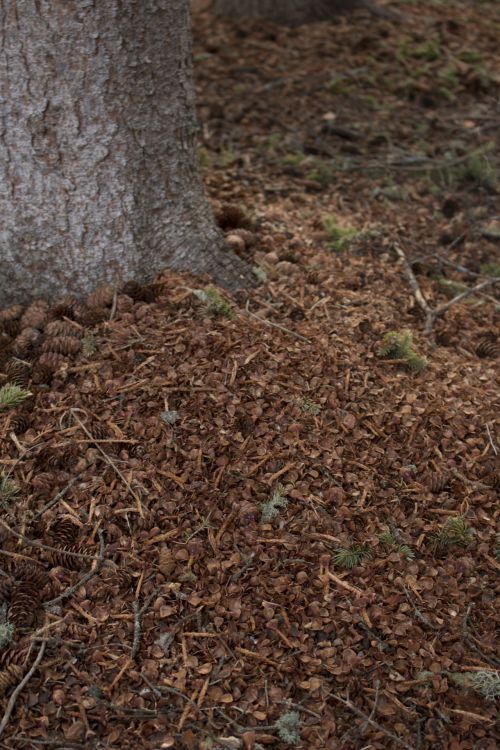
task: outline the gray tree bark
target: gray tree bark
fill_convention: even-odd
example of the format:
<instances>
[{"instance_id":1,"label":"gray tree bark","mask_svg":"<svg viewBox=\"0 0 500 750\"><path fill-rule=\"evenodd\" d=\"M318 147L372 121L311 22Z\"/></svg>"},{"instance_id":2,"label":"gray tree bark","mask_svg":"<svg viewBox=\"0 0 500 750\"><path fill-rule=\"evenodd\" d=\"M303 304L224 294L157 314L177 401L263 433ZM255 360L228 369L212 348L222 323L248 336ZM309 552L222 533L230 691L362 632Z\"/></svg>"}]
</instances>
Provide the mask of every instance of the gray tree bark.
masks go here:
<instances>
[{"instance_id":1,"label":"gray tree bark","mask_svg":"<svg viewBox=\"0 0 500 750\"><path fill-rule=\"evenodd\" d=\"M214 14L231 18L263 18L292 26L331 19L341 14L350 12L359 8L363 8L377 15L388 18L397 18L396 14L378 6L371 0L213 0L210 9Z\"/></svg>"},{"instance_id":2,"label":"gray tree bark","mask_svg":"<svg viewBox=\"0 0 500 750\"><path fill-rule=\"evenodd\" d=\"M51 297L70 292L81 297L103 282L148 281L162 268L211 273L217 282L233 288L250 282L250 271L241 260L224 248L224 241L213 220L198 173L188 0L1 0L0 15L0 307L35 297Z\"/></svg>"}]
</instances>

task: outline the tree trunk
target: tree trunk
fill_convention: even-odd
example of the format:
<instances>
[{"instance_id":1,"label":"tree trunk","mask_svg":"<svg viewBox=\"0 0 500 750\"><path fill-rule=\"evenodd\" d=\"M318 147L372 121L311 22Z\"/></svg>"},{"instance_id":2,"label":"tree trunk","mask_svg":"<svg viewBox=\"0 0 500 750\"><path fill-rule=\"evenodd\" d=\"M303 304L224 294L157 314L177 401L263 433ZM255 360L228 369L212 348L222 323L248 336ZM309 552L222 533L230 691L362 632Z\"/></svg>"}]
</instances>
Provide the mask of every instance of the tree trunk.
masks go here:
<instances>
[{"instance_id":1,"label":"tree trunk","mask_svg":"<svg viewBox=\"0 0 500 750\"><path fill-rule=\"evenodd\" d=\"M15 302L24 302L35 296L50 297L67 292L82 296L103 282L147 281L163 268L211 273L217 282L234 288L250 282L251 272L239 258L224 249L224 241L213 220L198 173L188 0L63 0L2 0L0 16L0 307Z\"/></svg>"},{"instance_id":2,"label":"tree trunk","mask_svg":"<svg viewBox=\"0 0 500 750\"><path fill-rule=\"evenodd\" d=\"M214 14L231 18L264 18L291 26L332 19L340 14L350 12L359 8L363 8L382 17L394 19L398 17L395 13L380 7L370 0L213 0L211 10Z\"/></svg>"}]
</instances>

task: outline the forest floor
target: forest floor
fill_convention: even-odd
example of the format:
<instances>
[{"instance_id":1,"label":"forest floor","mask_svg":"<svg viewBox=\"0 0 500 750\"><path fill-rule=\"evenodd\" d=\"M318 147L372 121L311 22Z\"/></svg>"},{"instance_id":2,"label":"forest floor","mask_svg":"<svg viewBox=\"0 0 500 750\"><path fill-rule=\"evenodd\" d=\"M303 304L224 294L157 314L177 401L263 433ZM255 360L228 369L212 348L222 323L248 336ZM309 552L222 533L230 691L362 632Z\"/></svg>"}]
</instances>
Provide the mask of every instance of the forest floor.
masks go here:
<instances>
[{"instance_id":1,"label":"forest floor","mask_svg":"<svg viewBox=\"0 0 500 750\"><path fill-rule=\"evenodd\" d=\"M293 30L271 24L216 21L202 12L194 23L202 166L210 194L231 246L250 260L261 283L253 292L223 298L203 280L166 273L151 287L117 295L101 289L80 318L71 302L3 315L2 381L30 388L33 397L0 413L2 565L0 623L0 748L238 749L276 748L493 750L498 744L497 710L500 685L498 646L499 488L499 247L500 17L498 3L457 1L404 3L408 19L401 25L363 15ZM482 285L446 308L453 296ZM19 335L28 326L40 334Z\"/></svg>"}]
</instances>

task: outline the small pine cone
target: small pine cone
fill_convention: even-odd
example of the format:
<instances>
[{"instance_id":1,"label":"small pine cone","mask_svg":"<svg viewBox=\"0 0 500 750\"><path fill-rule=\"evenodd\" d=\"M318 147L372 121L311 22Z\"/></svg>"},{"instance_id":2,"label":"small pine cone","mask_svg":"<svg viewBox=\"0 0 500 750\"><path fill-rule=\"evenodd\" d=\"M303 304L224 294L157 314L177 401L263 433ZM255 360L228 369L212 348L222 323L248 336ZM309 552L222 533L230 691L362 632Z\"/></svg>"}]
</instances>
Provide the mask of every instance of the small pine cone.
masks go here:
<instances>
[{"instance_id":1,"label":"small pine cone","mask_svg":"<svg viewBox=\"0 0 500 750\"><path fill-rule=\"evenodd\" d=\"M31 417L30 412L26 411L22 411L17 414L13 415L10 422L9 429L13 432L17 434L21 434L27 431L31 425Z\"/></svg>"},{"instance_id":2,"label":"small pine cone","mask_svg":"<svg viewBox=\"0 0 500 750\"><path fill-rule=\"evenodd\" d=\"M22 660L23 656L23 652L17 648L11 646L0 650L0 671L4 671L9 665L14 664L18 664Z\"/></svg>"},{"instance_id":3,"label":"small pine cone","mask_svg":"<svg viewBox=\"0 0 500 750\"><path fill-rule=\"evenodd\" d=\"M48 472L44 472L36 475L32 478L31 482L34 489L37 493L41 495L45 495L49 493L54 487L55 482L55 478L53 474Z\"/></svg>"},{"instance_id":4,"label":"small pine cone","mask_svg":"<svg viewBox=\"0 0 500 750\"><path fill-rule=\"evenodd\" d=\"M94 439L99 440L106 440L110 434L108 428L106 424L101 422L94 422L91 426L89 431Z\"/></svg>"},{"instance_id":5,"label":"small pine cone","mask_svg":"<svg viewBox=\"0 0 500 750\"><path fill-rule=\"evenodd\" d=\"M11 592L12 594L13 580L11 577L4 577L0 578L0 603L10 600Z\"/></svg>"},{"instance_id":6,"label":"small pine cone","mask_svg":"<svg viewBox=\"0 0 500 750\"><path fill-rule=\"evenodd\" d=\"M129 281L124 284L122 289L122 293L130 297L133 301L138 301L142 300L142 286L138 283L134 281Z\"/></svg>"},{"instance_id":7,"label":"small pine cone","mask_svg":"<svg viewBox=\"0 0 500 750\"><path fill-rule=\"evenodd\" d=\"M80 532L79 526L74 523L73 521L66 517L62 517L57 519L51 527L49 532L53 546L63 546L75 544Z\"/></svg>"},{"instance_id":8,"label":"small pine cone","mask_svg":"<svg viewBox=\"0 0 500 750\"><path fill-rule=\"evenodd\" d=\"M3 321L0 325L1 330L11 338L17 337L21 330L21 325L20 321L16 319L17 320L7 320Z\"/></svg>"},{"instance_id":9,"label":"small pine cone","mask_svg":"<svg viewBox=\"0 0 500 750\"><path fill-rule=\"evenodd\" d=\"M56 337L73 337L80 338L81 334L81 330L78 324L64 320L53 320L46 325L44 332L46 335Z\"/></svg>"},{"instance_id":10,"label":"small pine cone","mask_svg":"<svg viewBox=\"0 0 500 750\"><path fill-rule=\"evenodd\" d=\"M488 358L493 359L498 357L500 353L500 344L490 336L482 336L479 340L475 348L475 351L478 356L482 358Z\"/></svg>"},{"instance_id":11,"label":"small pine cone","mask_svg":"<svg viewBox=\"0 0 500 750\"><path fill-rule=\"evenodd\" d=\"M39 364L35 364L32 371L32 382L37 385L44 384L50 384L52 380L53 374L52 370Z\"/></svg>"},{"instance_id":12,"label":"small pine cone","mask_svg":"<svg viewBox=\"0 0 500 750\"><path fill-rule=\"evenodd\" d=\"M138 444L132 445L128 444L128 451L129 457L134 458L145 458L147 455L147 450L143 444Z\"/></svg>"},{"instance_id":13,"label":"small pine cone","mask_svg":"<svg viewBox=\"0 0 500 750\"><path fill-rule=\"evenodd\" d=\"M80 553L85 554L81 549L79 544L69 544L60 546L60 549L51 551L47 551L48 562L54 567L62 567L76 571L81 570L85 563L85 559L70 553Z\"/></svg>"},{"instance_id":14,"label":"small pine cone","mask_svg":"<svg viewBox=\"0 0 500 750\"><path fill-rule=\"evenodd\" d=\"M51 469L62 469L69 468L74 464L77 453L76 446L67 445L59 449L55 450L48 446L42 449L36 456L37 465L50 468Z\"/></svg>"},{"instance_id":15,"label":"small pine cone","mask_svg":"<svg viewBox=\"0 0 500 750\"><path fill-rule=\"evenodd\" d=\"M448 486L450 479L450 475L446 472L435 472L427 475L424 481L425 484L432 493L438 493L444 490Z\"/></svg>"},{"instance_id":16,"label":"small pine cone","mask_svg":"<svg viewBox=\"0 0 500 750\"><path fill-rule=\"evenodd\" d=\"M51 373L55 372L66 362L66 358L61 354L50 351L41 354L37 361L35 366L43 368Z\"/></svg>"},{"instance_id":17,"label":"small pine cone","mask_svg":"<svg viewBox=\"0 0 500 750\"><path fill-rule=\"evenodd\" d=\"M12 347L14 354L19 355L24 355L35 348L41 336L40 330L32 327L27 327L22 329L18 336L14 340Z\"/></svg>"},{"instance_id":18,"label":"small pine cone","mask_svg":"<svg viewBox=\"0 0 500 750\"><path fill-rule=\"evenodd\" d=\"M231 234L239 236L243 241L246 248L250 248L254 246L257 242L257 236L255 233L243 228L239 228L232 230Z\"/></svg>"},{"instance_id":19,"label":"small pine cone","mask_svg":"<svg viewBox=\"0 0 500 750\"><path fill-rule=\"evenodd\" d=\"M134 581L133 577L130 572L123 568L119 568L116 572L114 576L118 586L121 591L125 591L129 589Z\"/></svg>"},{"instance_id":20,"label":"small pine cone","mask_svg":"<svg viewBox=\"0 0 500 750\"><path fill-rule=\"evenodd\" d=\"M34 328L42 330L49 316L48 313L48 304L42 301L36 301L29 306L21 317L21 328Z\"/></svg>"},{"instance_id":21,"label":"small pine cone","mask_svg":"<svg viewBox=\"0 0 500 750\"><path fill-rule=\"evenodd\" d=\"M161 573L167 578L171 575L175 568L176 563L175 558L171 550L164 548L159 551L159 556L158 567Z\"/></svg>"},{"instance_id":22,"label":"small pine cone","mask_svg":"<svg viewBox=\"0 0 500 750\"><path fill-rule=\"evenodd\" d=\"M234 204L223 204L216 215L216 220L219 226L224 230L241 228L246 229L251 229L251 221L242 208Z\"/></svg>"},{"instance_id":23,"label":"small pine cone","mask_svg":"<svg viewBox=\"0 0 500 750\"><path fill-rule=\"evenodd\" d=\"M51 307L50 312L51 316L55 319L67 318L72 319L74 318L75 307L78 303L75 297L71 295L66 295L60 299Z\"/></svg>"},{"instance_id":24,"label":"small pine cone","mask_svg":"<svg viewBox=\"0 0 500 750\"><path fill-rule=\"evenodd\" d=\"M87 306L92 309L100 308L100 309L111 306L114 296L115 291L112 285L103 285L90 294L87 300Z\"/></svg>"},{"instance_id":25,"label":"small pine cone","mask_svg":"<svg viewBox=\"0 0 500 750\"><path fill-rule=\"evenodd\" d=\"M25 632L30 630L36 625L41 608L38 588L31 581L19 581L14 584L11 595L10 604L8 610L8 619L15 627L16 631Z\"/></svg>"},{"instance_id":26,"label":"small pine cone","mask_svg":"<svg viewBox=\"0 0 500 750\"><path fill-rule=\"evenodd\" d=\"M49 352L63 354L74 354L81 350L81 344L80 340L72 336L55 336L57 337L52 337L44 341L42 347L42 351L46 353Z\"/></svg>"},{"instance_id":27,"label":"small pine cone","mask_svg":"<svg viewBox=\"0 0 500 750\"><path fill-rule=\"evenodd\" d=\"M7 690L14 685L20 682L23 676L24 671L22 667L18 665L12 664L0 671L0 695L4 695Z\"/></svg>"},{"instance_id":28,"label":"small pine cone","mask_svg":"<svg viewBox=\"0 0 500 750\"><path fill-rule=\"evenodd\" d=\"M37 591L41 591L46 585L48 576L46 571L42 566L32 562L22 561L14 567L12 572L13 578L17 581L21 581L29 583L33 585Z\"/></svg>"},{"instance_id":29,"label":"small pine cone","mask_svg":"<svg viewBox=\"0 0 500 750\"><path fill-rule=\"evenodd\" d=\"M0 322L3 322L11 320L16 320L20 319L23 313L24 308L20 305L14 305L0 310Z\"/></svg>"},{"instance_id":30,"label":"small pine cone","mask_svg":"<svg viewBox=\"0 0 500 750\"><path fill-rule=\"evenodd\" d=\"M27 388L30 376L30 367L25 363L15 358L11 358L6 364L4 368L4 372L6 376L7 382L13 383L23 388Z\"/></svg>"},{"instance_id":31,"label":"small pine cone","mask_svg":"<svg viewBox=\"0 0 500 750\"><path fill-rule=\"evenodd\" d=\"M94 308L85 310L82 315L79 319L82 324L87 327L91 327L100 323L109 318L109 311L104 308Z\"/></svg>"}]
</instances>

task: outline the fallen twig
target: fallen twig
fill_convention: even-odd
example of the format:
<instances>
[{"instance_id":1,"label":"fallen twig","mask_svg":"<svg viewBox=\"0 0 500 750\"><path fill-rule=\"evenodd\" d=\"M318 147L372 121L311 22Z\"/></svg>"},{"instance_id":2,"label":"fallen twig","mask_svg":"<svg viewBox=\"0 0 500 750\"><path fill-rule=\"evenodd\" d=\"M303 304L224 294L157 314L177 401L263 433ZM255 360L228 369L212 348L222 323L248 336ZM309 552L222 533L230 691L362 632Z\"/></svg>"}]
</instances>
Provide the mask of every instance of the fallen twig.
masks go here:
<instances>
[{"instance_id":1,"label":"fallen twig","mask_svg":"<svg viewBox=\"0 0 500 750\"><path fill-rule=\"evenodd\" d=\"M494 657L489 657L473 642L469 636L469 620L473 605L469 603L464 619L463 623L462 636L464 643L477 653L481 658L497 669L500 665L500 660Z\"/></svg>"},{"instance_id":2,"label":"fallen twig","mask_svg":"<svg viewBox=\"0 0 500 750\"><path fill-rule=\"evenodd\" d=\"M490 278L462 292L454 297L446 303L436 308L432 308L424 297L410 263L402 249L396 244L394 244L394 250L403 263L405 274L412 290L415 298L425 315L425 326L424 330L427 335L431 334L437 318L442 316L449 308L458 302L469 296L477 293L488 286L492 286L500 282L499 278Z\"/></svg>"},{"instance_id":3,"label":"fallen twig","mask_svg":"<svg viewBox=\"0 0 500 750\"><path fill-rule=\"evenodd\" d=\"M400 737L390 732L381 725L374 721L371 714L369 716L361 710L350 701L351 700L341 698L333 693L329 693L328 695L338 702L345 706L359 717L363 719L366 725L370 725L391 739L395 742L408 750L417 750L414 746L409 744Z\"/></svg>"},{"instance_id":4,"label":"fallen twig","mask_svg":"<svg viewBox=\"0 0 500 750\"><path fill-rule=\"evenodd\" d=\"M262 318L254 313L249 309L249 301L247 301L245 306L245 310L248 315L253 318L263 323L276 328L285 332L307 343L311 343L311 340L294 331L279 324L269 320L265 318Z\"/></svg>"},{"instance_id":5,"label":"fallen twig","mask_svg":"<svg viewBox=\"0 0 500 750\"><path fill-rule=\"evenodd\" d=\"M141 500L138 494L133 489L130 483L116 465L101 447L99 443L95 442L94 438L87 428L79 418L76 413L77 409L71 408L70 412L73 417L87 436L94 442L95 446L104 458L106 462L110 465L121 480L136 502L138 511L140 516L144 518L144 514Z\"/></svg>"},{"instance_id":6,"label":"fallen twig","mask_svg":"<svg viewBox=\"0 0 500 750\"><path fill-rule=\"evenodd\" d=\"M46 641L42 641L37 655L32 665L10 697L1 722L0 723L0 735L2 734L8 723L16 702L17 698L36 670L42 659L45 651Z\"/></svg>"}]
</instances>

